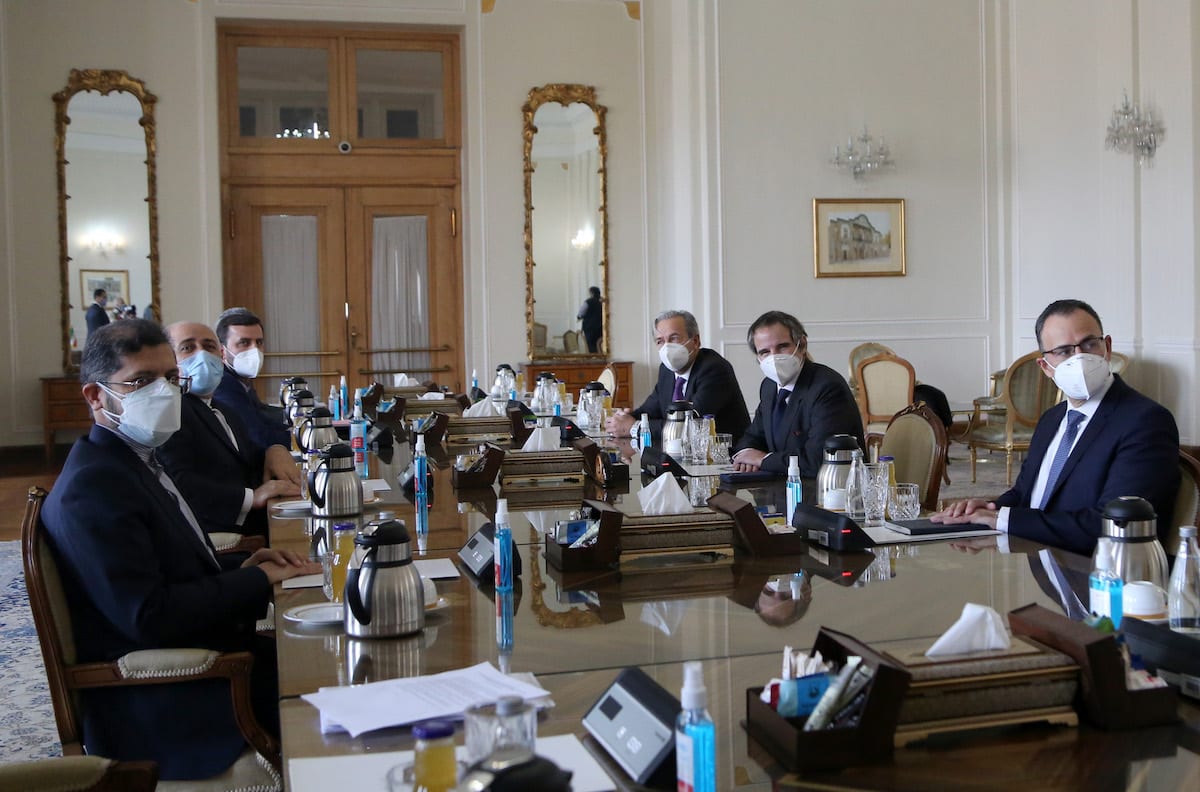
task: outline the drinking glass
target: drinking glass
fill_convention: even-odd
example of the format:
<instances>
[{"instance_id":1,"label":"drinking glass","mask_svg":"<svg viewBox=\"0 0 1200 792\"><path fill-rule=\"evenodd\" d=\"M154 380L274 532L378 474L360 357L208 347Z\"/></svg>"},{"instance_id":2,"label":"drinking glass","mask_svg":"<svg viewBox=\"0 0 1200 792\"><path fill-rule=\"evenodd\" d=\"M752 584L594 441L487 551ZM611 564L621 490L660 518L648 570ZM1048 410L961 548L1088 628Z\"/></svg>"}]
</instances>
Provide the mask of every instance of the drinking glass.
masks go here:
<instances>
[{"instance_id":1,"label":"drinking glass","mask_svg":"<svg viewBox=\"0 0 1200 792\"><path fill-rule=\"evenodd\" d=\"M730 464L730 449L732 442L732 435L727 433L717 433L712 438L709 451L712 464L717 465L726 465Z\"/></svg>"},{"instance_id":2,"label":"drinking glass","mask_svg":"<svg viewBox=\"0 0 1200 792\"><path fill-rule=\"evenodd\" d=\"M889 493L889 466L885 463L870 463L864 465L866 474L865 479L863 496L866 527L882 527Z\"/></svg>"},{"instance_id":3,"label":"drinking glass","mask_svg":"<svg viewBox=\"0 0 1200 792\"><path fill-rule=\"evenodd\" d=\"M913 520L919 516L921 507L919 486L914 483L899 483L891 488L888 506L888 512L891 520Z\"/></svg>"},{"instance_id":4,"label":"drinking glass","mask_svg":"<svg viewBox=\"0 0 1200 792\"><path fill-rule=\"evenodd\" d=\"M692 463L704 465L708 463L711 434L710 419L704 418L691 418L687 425L689 435L688 439Z\"/></svg>"}]
</instances>

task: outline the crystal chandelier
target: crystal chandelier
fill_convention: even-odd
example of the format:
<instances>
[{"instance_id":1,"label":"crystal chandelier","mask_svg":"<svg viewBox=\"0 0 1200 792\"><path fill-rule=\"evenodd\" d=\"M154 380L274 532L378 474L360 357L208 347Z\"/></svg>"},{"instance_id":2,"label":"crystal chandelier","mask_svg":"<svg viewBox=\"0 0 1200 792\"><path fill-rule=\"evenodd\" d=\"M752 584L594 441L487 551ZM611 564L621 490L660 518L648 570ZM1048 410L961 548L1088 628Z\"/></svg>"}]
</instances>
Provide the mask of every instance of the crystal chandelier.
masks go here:
<instances>
[{"instance_id":1,"label":"crystal chandelier","mask_svg":"<svg viewBox=\"0 0 1200 792\"><path fill-rule=\"evenodd\" d=\"M876 142L864 128L862 133L857 139L852 136L848 137L845 149L836 145L831 164L841 170L849 173L856 179L863 179L871 172L896 167L883 136Z\"/></svg>"},{"instance_id":2,"label":"crystal chandelier","mask_svg":"<svg viewBox=\"0 0 1200 792\"><path fill-rule=\"evenodd\" d=\"M1151 164L1159 143L1165 135L1165 128L1160 121L1155 119L1152 110L1143 111L1136 103L1130 104L1127 92L1120 107L1115 107L1106 132L1105 147L1124 153L1132 153L1137 164Z\"/></svg>"}]
</instances>

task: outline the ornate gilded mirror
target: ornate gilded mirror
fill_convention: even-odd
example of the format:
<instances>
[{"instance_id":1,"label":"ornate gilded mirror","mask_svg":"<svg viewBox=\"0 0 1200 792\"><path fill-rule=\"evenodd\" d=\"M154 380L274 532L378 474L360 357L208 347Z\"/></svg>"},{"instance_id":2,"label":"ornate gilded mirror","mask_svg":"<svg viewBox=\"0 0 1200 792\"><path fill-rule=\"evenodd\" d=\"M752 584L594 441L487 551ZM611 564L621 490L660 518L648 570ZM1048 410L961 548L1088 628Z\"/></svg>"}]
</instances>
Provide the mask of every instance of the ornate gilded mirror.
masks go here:
<instances>
[{"instance_id":1,"label":"ornate gilded mirror","mask_svg":"<svg viewBox=\"0 0 1200 792\"><path fill-rule=\"evenodd\" d=\"M105 289L108 304L93 310L90 320L93 326L126 317L132 305L137 315L162 320L160 308L155 159L155 96L146 90L144 83L122 70L71 70L67 86L55 95L59 242L60 246L61 320L64 373L75 373L88 330L89 314L96 289Z\"/></svg>"},{"instance_id":2,"label":"ornate gilded mirror","mask_svg":"<svg viewBox=\"0 0 1200 792\"><path fill-rule=\"evenodd\" d=\"M527 345L530 359L579 358L607 359L609 353L608 240L606 201L606 152L605 107L597 102L594 87L571 84L550 84L531 89L524 107L524 157Z\"/></svg>"}]
</instances>

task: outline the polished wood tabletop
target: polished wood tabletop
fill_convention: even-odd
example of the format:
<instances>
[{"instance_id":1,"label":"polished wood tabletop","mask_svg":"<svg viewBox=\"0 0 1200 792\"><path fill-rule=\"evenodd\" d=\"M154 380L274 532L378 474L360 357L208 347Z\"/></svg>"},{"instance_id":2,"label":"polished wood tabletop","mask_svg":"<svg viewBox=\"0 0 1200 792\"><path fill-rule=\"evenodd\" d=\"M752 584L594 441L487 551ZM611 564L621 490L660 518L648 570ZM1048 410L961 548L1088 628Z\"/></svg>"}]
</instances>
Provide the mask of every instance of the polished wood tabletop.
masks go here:
<instances>
[{"instance_id":1,"label":"polished wood tabletop","mask_svg":"<svg viewBox=\"0 0 1200 792\"><path fill-rule=\"evenodd\" d=\"M435 582L442 607L429 613L426 629L415 637L387 640L349 640L339 628L301 628L281 617L292 606L325 601L321 589L276 590L276 604L283 749L286 758L411 749L408 729L391 729L360 736L320 735L316 709L297 697L323 687L440 672L486 660L515 672L534 672L557 704L540 720L539 734L585 733L580 719L622 668L636 665L677 695L684 661L703 660L710 709L718 726L718 789L832 788L919 789L947 788L1190 789L1200 778L1200 708L1181 703L1181 724L1129 732L1105 732L1088 727L1034 727L955 734L897 750L892 763L828 773L788 775L749 738L740 724L746 716L745 691L777 675L783 646L810 647L823 626L874 644L903 639L930 644L958 618L966 602L985 604L1003 614L1031 602L1061 612L1037 557L1039 547L1013 542L1012 553L941 542L881 547L855 554L812 554L776 557L649 556L624 560L620 569L562 575L546 563L542 532L568 505L549 509L513 510L511 522L525 567L514 593L512 654L497 649L495 594L466 575ZM446 469L436 471L427 558L453 558L472 533L493 516L495 494L455 492ZM308 547L311 519L271 519L271 540L277 546ZM388 507L411 526L413 507L397 488L385 494ZM370 474L395 483L407 463L377 464ZM636 496L625 493L591 493L636 511ZM1054 551L1055 557L1069 569L1086 570L1089 561ZM775 501L777 491L767 488L741 494L754 502ZM613 765L608 767L623 788L630 784Z\"/></svg>"}]
</instances>

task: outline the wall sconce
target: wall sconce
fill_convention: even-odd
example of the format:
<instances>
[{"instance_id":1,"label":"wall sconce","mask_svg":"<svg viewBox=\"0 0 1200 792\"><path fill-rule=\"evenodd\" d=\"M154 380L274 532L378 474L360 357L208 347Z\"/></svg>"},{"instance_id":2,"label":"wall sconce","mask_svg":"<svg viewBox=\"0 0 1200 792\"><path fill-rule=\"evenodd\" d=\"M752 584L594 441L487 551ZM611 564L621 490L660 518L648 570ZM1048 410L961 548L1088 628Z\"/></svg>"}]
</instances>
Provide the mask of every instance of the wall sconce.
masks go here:
<instances>
[{"instance_id":1,"label":"wall sconce","mask_svg":"<svg viewBox=\"0 0 1200 792\"><path fill-rule=\"evenodd\" d=\"M106 253L116 251L124 251L126 247L126 240L116 233L109 231L94 231L85 236L82 243L85 248L100 253Z\"/></svg>"},{"instance_id":2,"label":"wall sconce","mask_svg":"<svg viewBox=\"0 0 1200 792\"><path fill-rule=\"evenodd\" d=\"M856 180L864 179L870 172L895 168L895 163L882 135L876 143L864 127L862 134L856 139L852 136L848 137L844 151L840 145L835 147L834 156L829 163L841 171L850 173Z\"/></svg>"},{"instance_id":3,"label":"wall sconce","mask_svg":"<svg viewBox=\"0 0 1200 792\"><path fill-rule=\"evenodd\" d=\"M577 231L576 235L571 239L570 243L573 248L581 251L590 249L594 243L595 239L595 234L593 229L589 226L585 226Z\"/></svg>"},{"instance_id":4,"label":"wall sconce","mask_svg":"<svg viewBox=\"0 0 1200 792\"><path fill-rule=\"evenodd\" d=\"M1152 165L1154 156L1159 143L1165 136L1165 128L1160 121L1156 120L1152 111L1148 109L1144 111L1137 103L1130 103L1127 91L1121 105L1114 108L1107 130L1105 140L1105 148L1123 153L1132 153L1136 164Z\"/></svg>"}]
</instances>

